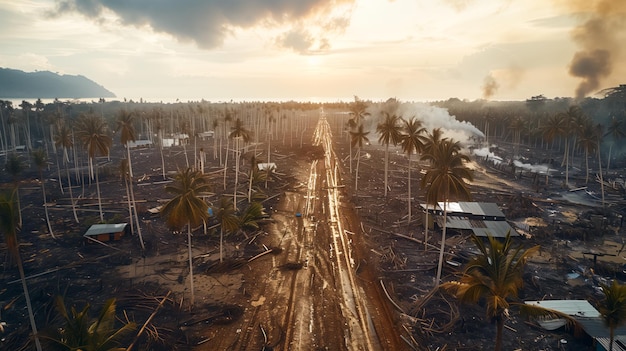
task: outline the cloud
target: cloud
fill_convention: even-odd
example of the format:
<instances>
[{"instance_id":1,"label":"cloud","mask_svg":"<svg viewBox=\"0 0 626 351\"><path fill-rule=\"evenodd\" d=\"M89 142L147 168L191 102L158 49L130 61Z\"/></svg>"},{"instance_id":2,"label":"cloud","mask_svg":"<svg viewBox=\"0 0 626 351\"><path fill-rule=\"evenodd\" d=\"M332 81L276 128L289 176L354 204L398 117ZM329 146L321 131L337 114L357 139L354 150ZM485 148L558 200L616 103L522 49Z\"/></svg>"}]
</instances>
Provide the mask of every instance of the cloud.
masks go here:
<instances>
[{"instance_id":1,"label":"cloud","mask_svg":"<svg viewBox=\"0 0 626 351\"><path fill-rule=\"evenodd\" d=\"M314 41L306 40L305 32L300 28L304 28L306 24L317 25L309 22L318 19L325 15L329 20L322 22L323 26L332 26L331 22L336 23L340 28L345 28L349 22L349 17L342 16L336 17L332 15L335 8L350 7L355 0L255 0L243 1L221 0L193 0L181 1L159 0L138 0L130 1L108 0L58 0L53 15L60 16L69 12L79 13L97 22L104 20L107 15L114 14L124 26L148 27L157 32L166 33L183 42L195 42L200 48L209 49L219 47L235 28L250 28L258 25L287 26L295 24L296 28L282 35L285 45L292 48L313 45Z\"/></svg>"}]
</instances>

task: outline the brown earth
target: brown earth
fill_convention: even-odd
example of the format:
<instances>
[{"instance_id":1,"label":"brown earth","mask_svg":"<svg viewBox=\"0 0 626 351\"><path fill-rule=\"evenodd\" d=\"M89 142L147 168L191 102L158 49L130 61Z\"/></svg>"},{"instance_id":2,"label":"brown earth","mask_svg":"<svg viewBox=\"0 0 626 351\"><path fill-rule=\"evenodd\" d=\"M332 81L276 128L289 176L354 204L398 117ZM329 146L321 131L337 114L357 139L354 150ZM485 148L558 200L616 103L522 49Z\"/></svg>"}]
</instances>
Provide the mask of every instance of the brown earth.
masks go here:
<instances>
[{"instance_id":1,"label":"brown earth","mask_svg":"<svg viewBox=\"0 0 626 351\"><path fill-rule=\"evenodd\" d=\"M419 172L413 170L413 221L407 225L407 158L393 149L390 168L390 190L386 199L383 195L383 148L375 145L364 146L359 172L358 191L354 191L354 178L350 171L347 140L340 115L329 114L326 129L334 134L332 142L317 134L322 145L332 146L335 154L305 141L313 139L318 114L311 114L303 131L303 146L291 135L272 141L272 162L277 163L278 178L268 186L265 207L270 217L259 231L227 236L223 263L219 263L219 231L210 224L207 233L197 227L193 239L195 303L191 308L186 235L173 233L164 226L164 220L147 212L169 199L163 188L160 155L157 148L133 150L132 155L137 182L135 189L147 249L142 253L137 235L107 245L85 244L82 235L89 225L98 221L95 185L73 188L79 199L81 224L74 223L68 195L60 192L54 163L46 174L49 208L57 240L47 233L35 171L26 172L20 188L25 223L20 235L21 251L40 330L53 323L53 296L64 295L67 304L81 309L86 303L92 304L94 316L105 299L115 296L118 310L141 325L157 311L137 345L142 350L433 350L438 349L479 350L492 348L495 330L480 306L457 304L452 297L433 291L439 240L438 231L430 231L426 245L419 205ZM574 259L572 253L601 248L605 239L621 242L618 230L580 239L571 229L575 221L594 208L562 200L558 179L545 188L531 173L519 175L476 160L472 192L476 201L497 202L511 220L525 224L530 239L520 241L525 245L542 244L542 254L528 264L525 286L519 296L527 300L547 298L584 298L597 301L597 280L620 271L609 265L594 268L607 270L601 277L594 273L588 258ZM5 260L0 278L0 320L7 324L1 335L0 349L21 349L30 330L16 268ZM587 350L590 342L565 331L546 332L535 327L513 310L505 325L505 350L557 350L567 340L567 350ZM126 192L123 184L114 174L124 151L118 146L113 151L110 163L102 158L101 185L107 221L127 221ZM232 193L234 168L229 169L227 189L223 190L219 158L213 159L213 140L197 143L207 151L207 172L213 172L216 195L206 199L213 203L219 194ZM472 249L466 234L452 232L447 241L449 260L461 262ZM184 148L174 147L164 151L168 174L186 165ZM452 279L457 269L447 264L444 279ZM247 186L240 183L241 198L247 196ZM568 279L567 273L580 272L580 278ZM189 144L187 152L193 163L193 147ZM244 172L250 168L247 162L242 165Z\"/></svg>"}]
</instances>

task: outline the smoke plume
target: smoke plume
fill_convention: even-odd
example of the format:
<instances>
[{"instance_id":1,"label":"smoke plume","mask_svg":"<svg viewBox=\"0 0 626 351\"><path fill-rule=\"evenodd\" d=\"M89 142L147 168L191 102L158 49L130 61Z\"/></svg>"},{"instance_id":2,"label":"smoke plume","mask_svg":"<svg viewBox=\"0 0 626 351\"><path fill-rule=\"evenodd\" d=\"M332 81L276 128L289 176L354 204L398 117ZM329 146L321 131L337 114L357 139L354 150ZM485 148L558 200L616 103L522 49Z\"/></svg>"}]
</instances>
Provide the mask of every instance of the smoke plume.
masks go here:
<instances>
[{"instance_id":1,"label":"smoke plume","mask_svg":"<svg viewBox=\"0 0 626 351\"><path fill-rule=\"evenodd\" d=\"M397 116L407 120L415 118L423 122L423 127L430 133L434 128L440 128L444 131L444 136L465 143L473 137L484 137L484 135L480 130L470 123L457 120L455 116L450 115L447 109L442 108L423 103L398 103L396 100L378 105L370 105L367 110L371 115L363 126L373 133L369 135L376 135L376 125L384 120L384 116L383 111Z\"/></svg>"},{"instance_id":2,"label":"smoke plume","mask_svg":"<svg viewBox=\"0 0 626 351\"><path fill-rule=\"evenodd\" d=\"M614 65L620 58L620 47L623 43L621 39L626 28L624 17L626 13L626 1L616 0L576 0L572 1L561 1L584 21L572 31L572 38L580 48L573 57L569 67L569 72L572 76L582 78L576 90L576 98L580 99L597 90L601 85L603 79L610 77Z\"/></svg>"},{"instance_id":3,"label":"smoke plume","mask_svg":"<svg viewBox=\"0 0 626 351\"><path fill-rule=\"evenodd\" d=\"M497 91L499 87L498 83L491 72L490 72L488 76L486 76L484 80L482 90L483 88L483 97L484 99L488 99L492 97Z\"/></svg>"}]
</instances>

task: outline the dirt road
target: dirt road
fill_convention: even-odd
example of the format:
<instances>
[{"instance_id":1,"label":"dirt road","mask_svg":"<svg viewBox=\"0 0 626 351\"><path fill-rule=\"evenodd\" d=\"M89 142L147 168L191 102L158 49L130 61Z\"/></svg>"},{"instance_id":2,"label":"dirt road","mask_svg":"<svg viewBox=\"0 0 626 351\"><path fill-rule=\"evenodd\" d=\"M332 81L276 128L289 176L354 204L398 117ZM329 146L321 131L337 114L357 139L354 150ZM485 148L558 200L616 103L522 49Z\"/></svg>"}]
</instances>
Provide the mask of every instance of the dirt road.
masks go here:
<instances>
[{"instance_id":1,"label":"dirt road","mask_svg":"<svg viewBox=\"0 0 626 351\"><path fill-rule=\"evenodd\" d=\"M255 284L247 286L250 301L240 321L216 330L209 347L198 349L259 350L269 346L277 350L402 350L406 346L400 342L388 302L382 297L379 283L372 266L368 262L363 234L353 209L342 193L339 164L332 148L332 135L328 123L322 110L314 135L313 143L324 147L324 158L305 162L301 159L294 168L301 185L292 191L286 192L272 216L275 221L270 229L273 237L267 246L282 247L282 253L255 264L254 272L265 271L268 275L246 278L255 280Z\"/></svg>"}]
</instances>

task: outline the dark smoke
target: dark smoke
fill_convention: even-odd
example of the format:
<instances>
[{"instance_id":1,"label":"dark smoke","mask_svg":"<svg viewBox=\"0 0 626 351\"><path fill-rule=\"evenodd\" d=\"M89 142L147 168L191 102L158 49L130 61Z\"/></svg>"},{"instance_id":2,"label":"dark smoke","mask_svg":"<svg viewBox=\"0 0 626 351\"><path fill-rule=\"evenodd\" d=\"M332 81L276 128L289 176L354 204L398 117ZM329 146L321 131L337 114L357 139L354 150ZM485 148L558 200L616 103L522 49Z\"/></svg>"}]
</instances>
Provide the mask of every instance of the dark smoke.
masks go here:
<instances>
[{"instance_id":1,"label":"dark smoke","mask_svg":"<svg viewBox=\"0 0 626 351\"><path fill-rule=\"evenodd\" d=\"M582 79L576 90L576 99L583 98L600 88L603 79L610 77L614 64L619 57L619 52L621 44L619 39L626 27L623 19L626 1L618 0L597 0L569 1L562 2L577 14L581 14L586 21L573 30L572 35L575 42L580 46L580 50L576 52L569 66L569 74Z\"/></svg>"},{"instance_id":2,"label":"dark smoke","mask_svg":"<svg viewBox=\"0 0 626 351\"><path fill-rule=\"evenodd\" d=\"M598 89L600 85L600 79L609 76L611 72L611 55L610 51L598 49L590 52L586 51L581 51L576 53L571 63L569 73L573 76L582 78L582 82L580 82L576 90L576 98L579 99L584 97L589 93Z\"/></svg>"},{"instance_id":3,"label":"dark smoke","mask_svg":"<svg viewBox=\"0 0 626 351\"><path fill-rule=\"evenodd\" d=\"M499 85L491 73L489 75L485 77L483 85L483 97L484 99L488 99L494 95L497 91L499 87Z\"/></svg>"}]
</instances>

